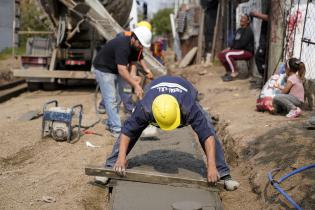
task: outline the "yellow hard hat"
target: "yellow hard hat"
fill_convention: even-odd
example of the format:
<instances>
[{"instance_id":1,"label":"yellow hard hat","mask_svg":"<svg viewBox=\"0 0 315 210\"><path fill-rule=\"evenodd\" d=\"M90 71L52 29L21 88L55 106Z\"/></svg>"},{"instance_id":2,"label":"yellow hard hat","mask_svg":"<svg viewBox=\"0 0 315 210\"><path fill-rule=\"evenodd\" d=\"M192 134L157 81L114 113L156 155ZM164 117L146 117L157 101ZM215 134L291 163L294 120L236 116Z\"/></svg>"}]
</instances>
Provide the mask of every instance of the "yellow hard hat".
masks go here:
<instances>
[{"instance_id":1,"label":"yellow hard hat","mask_svg":"<svg viewBox=\"0 0 315 210\"><path fill-rule=\"evenodd\" d=\"M152 109L154 118L159 126L162 130L172 130L177 128L180 124L180 108L177 100L174 96L167 94L162 94L155 98L152 104Z\"/></svg>"},{"instance_id":2,"label":"yellow hard hat","mask_svg":"<svg viewBox=\"0 0 315 210\"><path fill-rule=\"evenodd\" d=\"M152 30L152 25L147 21L141 21L137 23L137 27L138 27L142 26L148 28L151 32Z\"/></svg>"}]
</instances>

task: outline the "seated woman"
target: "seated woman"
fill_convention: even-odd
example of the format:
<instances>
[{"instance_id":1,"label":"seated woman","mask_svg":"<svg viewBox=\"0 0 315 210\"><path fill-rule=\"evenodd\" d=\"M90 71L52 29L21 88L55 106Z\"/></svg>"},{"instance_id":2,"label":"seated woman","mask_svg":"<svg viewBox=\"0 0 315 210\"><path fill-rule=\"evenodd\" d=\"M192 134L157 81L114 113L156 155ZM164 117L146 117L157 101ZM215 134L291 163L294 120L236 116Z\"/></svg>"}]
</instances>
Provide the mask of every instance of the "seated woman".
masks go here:
<instances>
[{"instance_id":1,"label":"seated woman","mask_svg":"<svg viewBox=\"0 0 315 210\"><path fill-rule=\"evenodd\" d=\"M235 36L233 40L230 48L227 48L222 51L218 54L218 57L221 62L224 66L226 70L226 74L223 77L223 81L231 81L239 75L237 74L239 74L234 61L237 60L247 60L251 59L254 54L254 37L253 32L250 26L250 16L246 15L242 15L241 17L240 24L241 27L237 30Z\"/></svg>"},{"instance_id":2,"label":"seated woman","mask_svg":"<svg viewBox=\"0 0 315 210\"><path fill-rule=\"evenodd\" d=\"M287 81L284 87L280 86L277 82L273 87L280 89L281 93L276 95L273 99L273 104L274 110L271 111L274 113L278 113L287 112L286 117L291 118L295 118L301 115L302 112L300 108L304 102L304 90L303 83L305 72L305 66L303 62L296 58L290 58L286 63L286 68L285 66Z\"/></svg>"}]
</instances>

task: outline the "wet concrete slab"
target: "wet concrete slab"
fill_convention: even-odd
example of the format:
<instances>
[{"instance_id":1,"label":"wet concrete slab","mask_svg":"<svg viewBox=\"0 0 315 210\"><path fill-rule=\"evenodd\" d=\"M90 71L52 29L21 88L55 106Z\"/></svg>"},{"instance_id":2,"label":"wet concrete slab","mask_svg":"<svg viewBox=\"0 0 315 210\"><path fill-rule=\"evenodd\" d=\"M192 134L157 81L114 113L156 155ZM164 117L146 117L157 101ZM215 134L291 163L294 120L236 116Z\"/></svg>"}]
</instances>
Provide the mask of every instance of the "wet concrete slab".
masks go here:
<instances>
[{"instance_id":1,"label":"wet concrete slab","mask_svg":"<svg viewBox=\"0 0 315 210\"><path fill-rule=\"evenodd\" d=\"M135 182L122 181L118 181L116 186L114 188L111 199L113 200L112 205L110 209L115 210L173 210L172 206L176 203L187 202L193 202L199 204L202 208L202 210L218 210L223 209L219 198L217 193L209 191L205 189L192 188L188 187L177 187L173 186L152 184Z\"/></svg>"},{"instance_id":2,"label":"wet concrete slab","mask_svg":"<svg viewBox=\"0 0 315 210\"><path fill-rule=\"evenodd\" d=\"M140 138L128 157L128 168L139 170L156 172L190 178L204 178L206 174L206 167L202 159L202 150L194 138L193 130L189 127L185 127L171 132L166 132L159 130L158 135L153 138ZM111 199L111 209L116 210L121 210L126 209L131 210L160 209L172 209L172 204L176 202L187 201L193 201L201 204L204 207L201 209L222 209L221 202L217 192L210 191L210 189L184 185L164 185L143 183L139 182L118 181L114 187Z\"/></svg>"}]
</instances>

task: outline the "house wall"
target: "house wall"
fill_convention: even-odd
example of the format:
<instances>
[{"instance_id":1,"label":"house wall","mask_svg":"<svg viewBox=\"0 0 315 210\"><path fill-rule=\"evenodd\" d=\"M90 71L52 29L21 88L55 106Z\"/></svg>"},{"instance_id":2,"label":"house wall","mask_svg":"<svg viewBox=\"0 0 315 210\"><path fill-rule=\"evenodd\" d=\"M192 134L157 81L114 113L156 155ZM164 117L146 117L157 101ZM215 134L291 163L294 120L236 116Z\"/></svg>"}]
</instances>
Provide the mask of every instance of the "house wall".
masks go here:
<instances>
[{"instance_id":1,"label":"house wall","mask_svg":"<svg viewBox=\"0 0 315 210\"><path fill-rule=\"evenodd\" d=\"M12 47L13 28L14 10L14 1L12 0L1 0L0 3L0 51L1 51L6 48Z\"/></svg>"}]
</instances>

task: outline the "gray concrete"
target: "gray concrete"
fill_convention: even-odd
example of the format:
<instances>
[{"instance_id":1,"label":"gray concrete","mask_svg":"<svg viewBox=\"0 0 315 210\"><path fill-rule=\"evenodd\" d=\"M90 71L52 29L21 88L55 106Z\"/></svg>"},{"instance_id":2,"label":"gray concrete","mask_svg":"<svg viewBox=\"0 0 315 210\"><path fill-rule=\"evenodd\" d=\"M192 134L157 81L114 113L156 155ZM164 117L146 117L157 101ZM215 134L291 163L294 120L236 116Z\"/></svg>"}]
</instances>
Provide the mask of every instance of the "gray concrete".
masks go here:
<instances>
[{"instance_id":1,"label":"gray concrete","mask_svg":"<svg viewBox=\"0 0 315 210\"><path fill-rule=\"evenodd\" d=\"M140 170L151 171L170 174L183 177L198 178L205 177L206 172L206 168L202 158L202 152L194 139L193 132L189 126L172 132L162 132L161 130L156 138L150 138L140 139L135 146L128 157L128 168ZM191 186L165 185L150 184L137 182L117 181L117 185L114 188L111 200L112 210L121 210L125 209L132 210L143 210L148 209L152 210L171 209L172 204L179 201L189 201L200 202L205 209L212 209L209 207L216 207L216 209L222 209L220 200L217 192L210 192L207 188L199 189Z\"/></svg>"},{"instance_id":2,"label":"gray concrete","mask_svg":"<svg viewBox=\"0 0 315 210\"><path fill-rule=\"evenodd\" d=\"M218 210L222 209L221 203L217 193L207 191L206 189L201 189L182 187L178 187L162 185L142 183L122 181L119 181L115 187L111 198L113 202L110 209L117 210L172 210L172 204L183 201L188 201L195 202L201 205L203 210L212 210L216 209Z\"/></svg>"}]
</instances>

